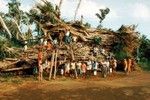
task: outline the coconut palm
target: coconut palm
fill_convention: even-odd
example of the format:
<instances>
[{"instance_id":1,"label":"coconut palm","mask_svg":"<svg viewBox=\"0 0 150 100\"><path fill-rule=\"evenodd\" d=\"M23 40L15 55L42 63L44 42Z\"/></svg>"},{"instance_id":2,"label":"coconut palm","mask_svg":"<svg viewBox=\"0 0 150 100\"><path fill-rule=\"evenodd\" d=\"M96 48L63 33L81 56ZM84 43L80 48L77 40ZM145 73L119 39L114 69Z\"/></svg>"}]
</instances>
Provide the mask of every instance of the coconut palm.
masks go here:
<instances>
[{"instance_id":1,"label":"coconut palm","mask_svg":"<svg viewBox=\"0 0 150 100\"><path fill-rule=\"evenodd\" d=\"M104 20L106 16L110 11L110 9L108 8L104 9L99 9L100 13L96 13L96 16L99 18L100 22L99 20L100 24L98 27L99 28L103 27L102 26L101 24L103 20Z\"/></svg>"},{"instance_id":2,"label":"coconut palm","mask_svg":"<svg viewBox=\"0 0 150 100\"><path fill-rule=\"evenodd\" d=\"M10 28L11 34L12 32L13 39L22 40L22 39L25 40L25 39L22 33L21 28L21 23L23 12L23 11L19 9L19 8L21 4L18 0L12 0L8 3L9 11L6 15L8 22L8 24Z\"/></svg>"}]
</instances>

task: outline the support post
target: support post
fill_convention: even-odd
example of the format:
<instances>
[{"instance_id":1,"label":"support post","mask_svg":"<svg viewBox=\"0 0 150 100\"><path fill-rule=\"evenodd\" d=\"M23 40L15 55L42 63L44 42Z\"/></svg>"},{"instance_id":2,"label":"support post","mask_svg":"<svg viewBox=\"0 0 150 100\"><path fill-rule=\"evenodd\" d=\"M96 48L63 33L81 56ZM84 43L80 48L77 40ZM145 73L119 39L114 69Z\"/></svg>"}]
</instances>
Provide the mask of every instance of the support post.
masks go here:
<instances>
[{"instance_id":1,"label":"support post","mask_svg":"<svg viewBox=\"0 0 150 100\"><path fill-rule=\"evenodd\" d=\"M51 80L53 68L54 63L54 59L55 51L53 51L51 59L50 71L49 76L49 80Z\"/></svg>"}]
</instances>

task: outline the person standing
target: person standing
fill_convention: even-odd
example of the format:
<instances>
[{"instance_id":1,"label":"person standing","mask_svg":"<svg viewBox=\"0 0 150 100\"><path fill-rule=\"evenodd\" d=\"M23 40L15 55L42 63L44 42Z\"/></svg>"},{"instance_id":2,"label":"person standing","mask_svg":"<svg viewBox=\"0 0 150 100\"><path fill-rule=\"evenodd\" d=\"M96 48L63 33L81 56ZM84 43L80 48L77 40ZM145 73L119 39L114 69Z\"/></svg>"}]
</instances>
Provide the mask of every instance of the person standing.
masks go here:
<instances>
[{"instance_id":1,"label":"person standing","mask_svg":"<svg viewBox=\"0 0 150 100\"><path fill-rule=\"evenodd\" d=\"M95 60L93 63L93 68L94 76L98 75L97 74L98 64Z\"/></svg>"},{"instance_id":2,"label":"person standing","mask_svg":"<svg viewBox=\"0 0 150 100\"><path fill-rule=\"evenodd\" d=\"M43 80L43 73L42 62L43 56L42 49L43 48L39 47L38 52L38 67L39 71L38 75L39 79L38 77L39 81L41 81Z\"/></svg>"},{"instance_id":3,"label":"person standing","mask_svg":"<svg viewBox=\"0 0 150 100\"><path fill-rule=\"evenodd\" d=\"M113 71L116 70L117 66L117 61L114 57L113 59Z\"/></svg>"},{"instance_id":4,"label":"person standing","mask_svg":"<svg viewBox=\"0 0 150 100\"><path fill-rule=\"evenodd\" d=\"M71 75L76 78L77 78L77 74L75 61L72 61L71 64Z\"/></svg>"},{"instance_id":5,"label":"person standing","mask_svg":"<svg viewBox=\"0 0 150 100\"><path fill-rule=\"evenodd\" d=\"M128 68L128 66L127 59L124 59L123 61L124 67L124 71L127 72Z\"/></svg>"},{"instance_id":6,"label":"person standing","mask_svg":"<svg viewBox=\"0 0 150 100\"><path fill-rule=\"evenodd\" d=\"M65 76L69 74L70 74L70 62L69 61L65 63Z\"/></svg>"},{"instance_id":7,"label":"person standing","mask_svg":"<svg viewBox=\"0 0 150 100\"><path fill-rule=\"evenodd\" d=\"M88 60L87 63L87 74L90 75L91 73L92 68L92 64L91 60Z\"/></svg>"},{"instance_id":8,"label":"person standing","mask_svg":"<svg viewBox=\"0 0 150 100\"><path fill-rule=\"evenodd\" d=\"M77 74L78 76L81 75L81 67L82 63L78 61L76 64Z\"/></svg>"},{"instance_id":9,"label":"person standing","mask_svg":"<svg viewBox=\"0 0 150 100\"><path fill-rule=\"evenodd\" d=\"M128 58L127 60L128 72L127 70L128 74L131 72L132 61L131 58Z\"/></svg>"},{"instance_id":10,"label":"person standing","mask_svg":"<svg viewBox=\"0 0 150 100\"><path fill-rule=\"evenodd\" d=\"M82 75L85 79L86 75L87 67L85 63L86 62L82 62L81 68L82 70Z\"/></svg>"}]
</instances>

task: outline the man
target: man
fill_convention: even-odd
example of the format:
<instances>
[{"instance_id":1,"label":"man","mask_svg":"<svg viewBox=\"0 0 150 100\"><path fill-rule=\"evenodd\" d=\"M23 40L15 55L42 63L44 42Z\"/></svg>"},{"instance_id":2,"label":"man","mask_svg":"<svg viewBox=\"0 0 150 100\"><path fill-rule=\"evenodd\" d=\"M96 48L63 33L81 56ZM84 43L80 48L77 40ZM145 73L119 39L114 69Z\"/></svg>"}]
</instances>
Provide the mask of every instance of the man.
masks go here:
<instances>
[{"instance_id":1,"label":"man","mask_svg":"<svg viewBox=\"0 0 150 100\"><path fill-rule=\"evenodd\" d=\"M86 62L82 62L81 68L82 72L82 75L85 79L86 75L87 67L85 63Z\"/></svg>"},{"instance_id":2,"label":"man","mask_svg":"<svg viewBox=\"0 0 150 100\"><path fill-rule=\"evenodd\" d=\"M28 49L27 45L27 41L25 41L24 44L24 51L27 51L27 47Z\"/></svg>"},{"instance_id":3,"label":"man","mask_svg":"<svg viewBox=\"0 0 150 100\"><path fill-rule=\"evenodd\" d=\"M78 75L82 74L81 73L81 67L82 63L78 61L76 64L77 74Z\"/></svg>"},{"instance_id":4,"label":"man","mask_svg":"<svg viewBox=\"0 0 150 100\"><path fill-rule=\"evenodd\" d=\"M131 71L132 62L131 58L129 58L127 59L128 63L127 61L128 65L127 63L128 69L128 73L132 72Z\"/></svg>"},{"instance_id":5,"label":"man","mask_svg":"<svg viewBox=\"0 0 150 100\"><path fill-rule=\"evenodd\" d=\"M126 72L128 68L128 66L127 59L125 59L123 60L124 68L125 73Z\"/></svg>"},{"instance_id":6,"label":"man","mask_svg":"<svg viewBox=\"0 0 150 100\"><path fill-rule=\"evenodd\" d=\"M101 69L103 77L106 77L107 75L110 71L109 66L109 62L106 60L104 60L100 62L102 66Z\"/></svg>"},{"instance_id":7,"label":"man","mask_svg":"<svg viewBox=\"0 0 150 100\"><path fill-rule=\"evenodd\" d=\"M71 63L71 67L70 70L71 68L70 72L71 70L71 76L75 77L76 78L77 78L77 74L75 61L72 61Z\"/></svg>"},{"instance_id":8,"label":"man","mask_svg":"<svg viewBox=\"0 0 150 100\"><path fill-rule=\"evenodd\" d=\"M70 74L70 62L69 61L65 63L65 75Z\"/></svg>"},{"instance_id":9,"label":"man","mask_svg":"<svg viewBox=\"0 0 150 100\"><path fill-rule=\"evenodd\" d=\"M87 63L87 74L89 74L90 76L92 68L92 64L91 60L88 60Z\"/></svg>"},{"instance_id":10,"label":"man","mask_svg":"<svg viewBox=\"0 0 150 100\"><path fill-rule=\"evenodd\" d=\"M42 81L43 77L43 72L42 63L43 55L42 51L42 47L39 47L38 50L38 63L39 75L39 79L38 77L39 81Z\"/></svg>"},{"instance_id":11,"label":"man","mask_svg":"<svg viewBox=\"0 0 150 100\"><path fill-rule=\"evenodd\" d=\"M97 56L98 54L99 49L96 47L95 48L94 46L93 51L94 56Z\"/></svg>"},{"instance_id":12,"label":"man","mask_svg":"<svg viewBox=\"0 0 150 100\"><path fill-rule=\"evenodd\" d=\"M111 61L111 66L113 72L117 67L117 61L114 57Z\"/></svg>"},{"instance_id":13,"label":"man","mask_svg":"<svg viewBox=\"0 0 150 100\"><path fill-rule=\"evenodd\" d=\"M70 30L69 28L65 35L64 41L66 44L70 44L72 42L71 33L70 35Z\"/></svg>"},{"instance_id":14,"label":"man","mask_svg":"<svg viewBox=\"0 0 150 100\"><path fill-rule=\"evenodd\" d=\"M98 75L97 74L98 64L95 60L93 63L93 66L94 76Z\"/></svg>"}]
</instances>

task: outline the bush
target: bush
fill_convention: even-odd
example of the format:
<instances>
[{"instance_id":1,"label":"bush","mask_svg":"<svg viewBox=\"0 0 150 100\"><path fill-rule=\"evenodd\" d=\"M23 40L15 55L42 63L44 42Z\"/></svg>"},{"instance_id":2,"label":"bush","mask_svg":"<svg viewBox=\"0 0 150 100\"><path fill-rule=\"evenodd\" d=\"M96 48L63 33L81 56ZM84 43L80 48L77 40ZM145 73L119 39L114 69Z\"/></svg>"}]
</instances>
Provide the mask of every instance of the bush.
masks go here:
<instances>
[{"instance_id":1,"label":"bush","mask_svg":"<svg viewBox=\"0 0 150 100\"><path fill-rule=\"evenodd\" d=\"M150 71L150 60L149 60L145 58L144 58L140 60L139 63L139 64L142 69Z\"/></svg>"},{"instance_id":2,"label":"bush","mask_svg":"<svg viewBox=\"0 0 150 100\"><path fill-rule=\"evenodd\" d=\"M100 45L101 41L101 38L99 37L95 37L92 39L92 43L96 45Z\"/></svg>"}]
</instances>

